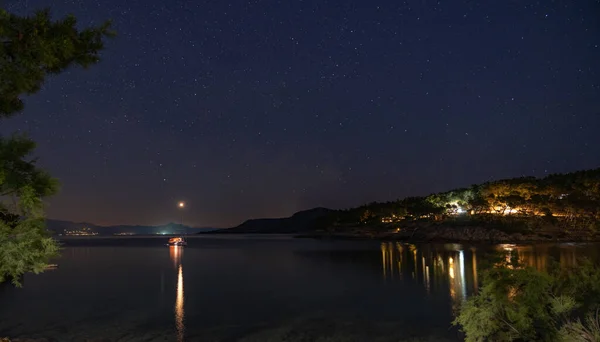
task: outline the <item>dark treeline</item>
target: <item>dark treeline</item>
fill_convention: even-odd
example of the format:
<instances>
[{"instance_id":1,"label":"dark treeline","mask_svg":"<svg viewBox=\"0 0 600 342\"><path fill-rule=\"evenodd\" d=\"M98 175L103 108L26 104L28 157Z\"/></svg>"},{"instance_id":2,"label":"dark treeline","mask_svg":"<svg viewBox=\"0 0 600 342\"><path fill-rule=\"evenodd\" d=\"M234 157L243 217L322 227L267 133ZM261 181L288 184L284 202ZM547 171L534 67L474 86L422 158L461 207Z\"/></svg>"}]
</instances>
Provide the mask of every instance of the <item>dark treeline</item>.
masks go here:
<instances>
[{"instance_id":1,"label":"dark treeline","mask_svg":"<svg viewBox=\"0 0 600 342\"><path fill-rule=\"evenodd\" d=\"M523 177L494 181L421 197L410 197L391 202L379 203L375 202L355 208L337 212L336 226L344 226L353 225L386 226L414 221L434 221L459 224L501 224L520 225L524 228L535 228L539 226L551 226L567 229L589 229L593 231L600 231L600 168L563 174L554 174L543 178Z\"/></svg>"}]
</instances>

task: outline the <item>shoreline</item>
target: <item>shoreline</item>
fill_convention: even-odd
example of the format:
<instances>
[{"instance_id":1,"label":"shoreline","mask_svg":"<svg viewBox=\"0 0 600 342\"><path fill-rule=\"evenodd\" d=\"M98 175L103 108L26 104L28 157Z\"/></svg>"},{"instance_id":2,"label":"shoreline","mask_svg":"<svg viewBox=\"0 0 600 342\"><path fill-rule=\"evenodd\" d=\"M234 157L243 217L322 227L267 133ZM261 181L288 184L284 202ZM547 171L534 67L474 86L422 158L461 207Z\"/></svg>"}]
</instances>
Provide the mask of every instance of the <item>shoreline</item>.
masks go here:
<instances>
[{"instance_id":1,"label":"shoreline","mask_svg":"<svg viewBox=\"0 0 600 342\"><path fill-rule=\"evenodd\" d=\"M393 232L388 231L384 232L324 232L320 231L290 233L286 234L255 232L238 232L198 233L197 236L268 236L283 235L290 236L296 239L335 240L374 241L394 241L410 243L465 243L506 244L561 243L589 243L600 242L600 236L578 235L550 236L541 231L541 235L528 234L524 235L519 233L513 234L508 234L492 228L474 227L429 227L413 233L413 231Z\"/></svg>"},{"instance_id":2,"label":"shoreline","mask_svg":"<svg viewBox=\"0 0 600 342\"><path fill-rule=\"evenodd\" d=\"M474 225L456 225L440 223L418 223L395 228L391 225L383 226L355 226L341 227L340 231L317 231L300 233L295 236L301 238L328 239L365 240L397 241L423 243L487 243L491 244L514 243L567 243L600 242L600 234L584 229L567 230L552 226L542 226L535 229L503 229L496 226Z\"/></svg>"},{"instance_id":3,"label":"shoreline","mask_svg":"<svg viewBox=\"0 0 600 342\"><path fill-rule=\"evenodd\" d=\"M393 241L409 243L477 243L494 245L495 244L524 244L547 243L591 243L600 242L600 238L582 239L576 239L572 238L564 239L505 239L461 239L439 238L422 239L410 238L388 234L367 235L351 234L310 233L304 234L296 234L293 238L304 239L327 240L343 240L366 241Z\"/></svg>"},{"instance_id":4,"label":"shoreline","mask_svg":"<svg viewBox=\"0 0 600 342\"><path fill-rule=\"evenodd\" d=\"M274 232L234 232L228 231L204 232L188 235L189 238L198 237L208 237L223 238L229 236L235 237L284 236L297 239L335 240L374 241L394 241L410 243L460 243L499 244L569 243L587 243L600 242L600 234L593 234L588 231L567 232L549 228L526 232L506 232L496 228L480 226L455 226L440 224L435 225L411 226L399 229L390 229L390 227L373 226L345 227L337 231L312 230L301 232L278 233ZM127 236L97 235L95 236L54 236L53 238L59 241L105 239L119 238L124 239L163 239L172 235L131 235Z\"/></svg>"}]
</instances>

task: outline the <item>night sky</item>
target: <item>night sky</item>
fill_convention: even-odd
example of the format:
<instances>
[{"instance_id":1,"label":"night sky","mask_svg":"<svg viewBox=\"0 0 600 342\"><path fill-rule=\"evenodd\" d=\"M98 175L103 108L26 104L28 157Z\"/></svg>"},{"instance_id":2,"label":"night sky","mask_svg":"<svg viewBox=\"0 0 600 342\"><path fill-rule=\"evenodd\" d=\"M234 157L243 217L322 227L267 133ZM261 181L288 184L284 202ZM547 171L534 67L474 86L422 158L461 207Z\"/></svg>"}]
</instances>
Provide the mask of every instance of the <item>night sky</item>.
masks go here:
<instances>
[{"instance_id":1,"label":"night sky","mask_svg":"<svg viewBox=\"0 0 600 342\"><path fill-rule=\"evenodd\" d=\"M310 1L52 0L54 18L73 12L83 27L112 18L119 37L109 41L101 63L88 70L76 69L49 79L42 91L27 99L24 113L1 124L0 132L27 131L38 143L39 163L62 181L62 191L49 201L48 217L101 224L160 224L178 220L177 200L188 201L184 219L188 225L227 227L249 218L286 216L311 207L345 208L373 201L387 201L410 195L422 195L494 179L522 176L535 176L600 167L600 1L382 1ZM26 14L50 4L45 0L4 1L4 7L17 14Z\"/></svg>"}]
</instances>

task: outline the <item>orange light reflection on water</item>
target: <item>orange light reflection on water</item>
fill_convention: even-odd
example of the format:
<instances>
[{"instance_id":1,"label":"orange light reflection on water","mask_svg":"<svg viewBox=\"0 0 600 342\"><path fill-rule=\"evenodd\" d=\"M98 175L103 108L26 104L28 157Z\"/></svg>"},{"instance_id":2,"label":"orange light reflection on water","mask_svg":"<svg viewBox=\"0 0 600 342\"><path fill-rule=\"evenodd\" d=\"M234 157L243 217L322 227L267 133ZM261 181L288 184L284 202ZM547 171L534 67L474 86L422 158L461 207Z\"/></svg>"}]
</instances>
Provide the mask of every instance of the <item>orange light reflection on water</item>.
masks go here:
<instances>
[{"instance_id":1,"label":"orange light reflection on water","mask_svg":"<svg viewBox=\"0 0 600 342\"><path fill-rule=\"evenodd\" d=\"M449 293L454 312L469 295L477 292L480 285L478 268L480 260L486 261L487 254L493 255L494 251L490 248L483 247L479 249L460 245L445 245L425 244L420 246L396 242L382 242L380 246L383 278L388 281L394 281L415 282L423 286L426 293ZM589 255L590 251L594 260L600 260L600 253L593 249L579 245L564 244L560 245L521 245L505 244L496 246L495 249L508 253L519 261L521 265L533 267L539 270L546 270L550 267L557 267L568 268L577 265L577 257ZM557 258L558 263L554 264L551 258Z\"/></svg>"},{"instance_id":2,"label":"orange light reflection on water","mask_svg":"<svg viewBox=\"0 0 600 342\"><path fill-rule=\"evenodd\" d=\"M183 247L179 246L169 246L169 255L172 262L177 271L176 299L175 300L174 311L177 340L179 342L183 342L185 339L184 308L184 289L183 268L182 263Z\"/></svg>"},{"instance_id":3,"label":"orange light reflection on water","mask_svg":"<svg viewBox=\"0 0 600 342\"><path fill-rule=\"evenodd\" d=\"M170 246L169 249L170 257L175 267L180 264L182 255L183 253L183 248L179 246Z\"/></svg>"},{"instance_id":4,"label":"orange light reflection on water","mask_svg":"<svg viewBox=\"0 0 600 342\"><path fill-rule=\"evenodd\" d=\"M175 305L175 318L177 334L177 338L178 342L184 341L185 332L184 319L184 295L183 272L182 266L180 263L178 271L177 290Z\"/></svg>"}]
</instances>

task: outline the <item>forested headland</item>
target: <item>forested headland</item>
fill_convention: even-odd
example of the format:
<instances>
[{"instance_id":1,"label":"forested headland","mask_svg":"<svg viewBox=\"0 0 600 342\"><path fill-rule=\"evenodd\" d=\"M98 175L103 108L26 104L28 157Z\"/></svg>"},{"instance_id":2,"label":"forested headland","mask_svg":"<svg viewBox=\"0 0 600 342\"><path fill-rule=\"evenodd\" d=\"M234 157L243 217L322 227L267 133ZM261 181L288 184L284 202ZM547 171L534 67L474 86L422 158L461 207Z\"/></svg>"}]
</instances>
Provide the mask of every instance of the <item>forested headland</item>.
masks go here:
<instances>
[{"instance_id":1,"label":"forested headland","mask_svg":"<svg viewBox=\"0 0 600 342\"><path fill-rule=\"evenodd\" d=\"M587 240L600 238L600 168L563 174L554 174L543 178L523 177L493 181L420 197L411 197L383 203L375 202L351 209L337 211L330 217L330 221L322 231L328 233L382 236L404 239L493 240Z\"/></svg>"}]
</instances>

